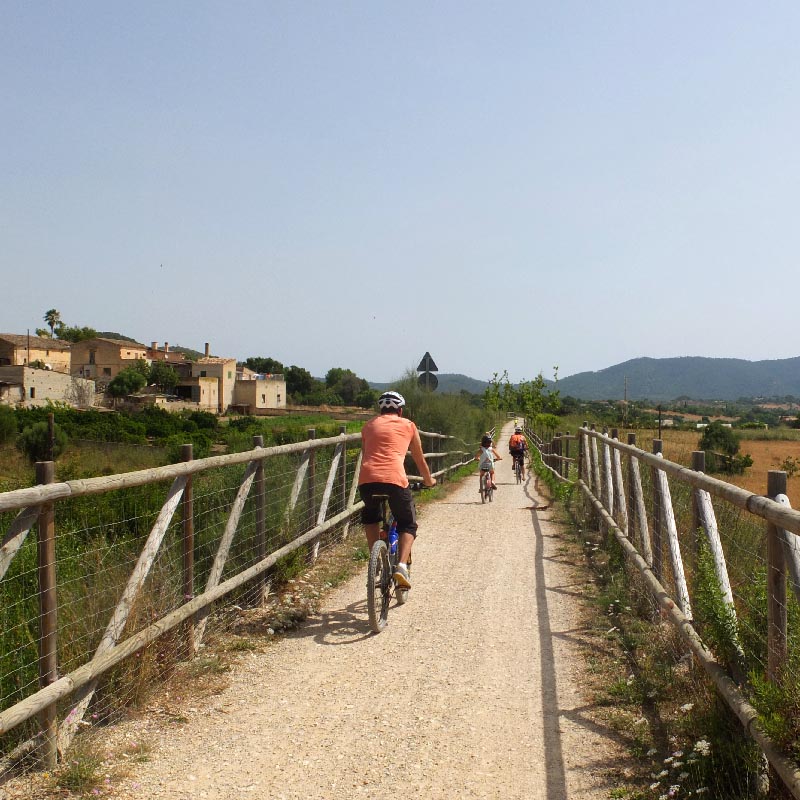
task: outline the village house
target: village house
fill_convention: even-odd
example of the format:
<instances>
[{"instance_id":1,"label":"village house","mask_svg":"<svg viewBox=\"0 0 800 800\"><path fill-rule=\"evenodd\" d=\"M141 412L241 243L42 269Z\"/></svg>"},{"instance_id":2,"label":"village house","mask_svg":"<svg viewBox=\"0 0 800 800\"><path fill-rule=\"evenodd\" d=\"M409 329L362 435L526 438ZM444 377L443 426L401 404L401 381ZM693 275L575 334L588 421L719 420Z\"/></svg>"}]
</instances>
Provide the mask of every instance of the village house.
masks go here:
<instances>
[{"instance_id":1,"label":"village house","mask_svg":"<svg viewBox=\"0 0 800 800\"><path fill-rule=\"evenodd\" d=\"M72 344L72 376L95 380L99 388L105 388L115 376L125 368L133 366L138 359L147 360L147 347L136 342L99 337Z\"/></svg>"},{"instance_id":2,"label":"village house","mask_svg":"<svg viewBox=\"0 0 800 800\"><path fill-rule=\"evenodd\" d=\"M0 334L0 366L20 366L39 365L45 369L69 375L71 370L71 350L69 342L37 336L13 334Z\"/></svg>"},{"instance_id":3,"label":"village house","mask_svg":"<svg viewBox=\"0 0 800 800\"><path fill-rule=\"evenodd\" d=\"M88 408L92 406L95 394L95 382L52 370L22 366L0 366L0 404L28 407L43 406L55 402L66 403L78 408Z\"/></svg>"},{"instance_id":4,"label":"village house","mask_svg":"<svg viewBox=\"0 0 800 800\"><path fill-rule=\"evenodd\" d=\"M244 368L240 368L239 376L236 381L235 385L233 406L244 414L256 414L261 410L282 408L286 408L286 386L284 376L280 374L261 375Z\"/></svg>"}]
</instances>

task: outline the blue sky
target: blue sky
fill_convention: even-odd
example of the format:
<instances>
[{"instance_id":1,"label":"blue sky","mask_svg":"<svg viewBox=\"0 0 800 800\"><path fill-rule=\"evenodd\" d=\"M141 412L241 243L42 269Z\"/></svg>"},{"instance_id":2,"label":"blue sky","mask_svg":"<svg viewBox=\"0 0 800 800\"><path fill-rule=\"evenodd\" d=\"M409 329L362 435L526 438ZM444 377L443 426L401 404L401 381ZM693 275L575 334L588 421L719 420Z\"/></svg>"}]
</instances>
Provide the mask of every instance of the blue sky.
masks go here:
<instances>
[{"instance_id":1,"label":"blue sky","mask_svg":"<svg viewBox=\"0 0 800 800\"><path fill-rule=\"evenodd\" d=\"M800 5L796 3L690 2L307 2L0 2L0 269L2 280L0 331L21 333L42 325L42 314L55 306L67 323L118 331L144 342L167 341L234 357L271 356L322 375L332 366L348 367L372 381L392 380L430 351L441 370L485 379L506 368L513 380L600 369L633 358L696 355L756 360L800 355L793 331L797 308L800 164Z\"/></svg>"}]
</instances>

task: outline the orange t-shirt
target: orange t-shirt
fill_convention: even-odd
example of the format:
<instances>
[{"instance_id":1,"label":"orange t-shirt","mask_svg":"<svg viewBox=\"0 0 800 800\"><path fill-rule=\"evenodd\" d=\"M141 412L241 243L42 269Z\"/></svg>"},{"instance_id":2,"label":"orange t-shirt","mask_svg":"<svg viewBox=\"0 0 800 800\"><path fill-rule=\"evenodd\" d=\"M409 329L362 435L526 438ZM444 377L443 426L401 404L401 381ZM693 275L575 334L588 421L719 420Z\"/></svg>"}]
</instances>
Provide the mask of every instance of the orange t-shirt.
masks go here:
<instances>
[{"instance_id":1,"label":"orange t-shirt","mask_svg":"<svg viewBox=\"0 0 800 800\"><path fill-rule=\"evenodd\" d=\"M526 442L525 438L522 434L518 434L514 433L510 438L509 443L509 449L522 449Z\"/></svg>"},{"instance_id":2,"label":"orange t-shirt","mask_svg":"<svg viewBox=\"0 0 800 800\"><path fill-rule=\"evenodd\" d=\"M412 421L394 414L384 414L370 420L362 429L362 448L363 456L359 479L359 485L376 482L392 484L407 488L409 482L403 465L410 443L417 432L417 427Z\"/></svg>"}]
</instances>

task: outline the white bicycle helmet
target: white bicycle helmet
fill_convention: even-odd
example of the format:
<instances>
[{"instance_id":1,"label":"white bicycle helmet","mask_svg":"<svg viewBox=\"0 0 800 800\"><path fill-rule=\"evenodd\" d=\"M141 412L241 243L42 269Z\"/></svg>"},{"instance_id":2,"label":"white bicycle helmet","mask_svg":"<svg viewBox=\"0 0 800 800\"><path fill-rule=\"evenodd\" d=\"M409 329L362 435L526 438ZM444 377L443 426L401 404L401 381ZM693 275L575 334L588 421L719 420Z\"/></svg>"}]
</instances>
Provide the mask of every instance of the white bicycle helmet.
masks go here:
<instances>
[{"instance_id":1,"label":"white bicycle helmet","mask_svg":"<svg viewBox=\"0 0 800 800\"><path fill-rule=\"evenodd\" d=\"M384 392L379 398L378 403L379 408L396 410L402 408L405 404L405 400L403 396L397 392L392 390Z\"/></svg>"},{"instance_id":2,"label":"white bicycle helmet","mask_svg":"<svg viewBox=\"0 0 800 800\"><path fill-rule=\"evenodd\" d=\"M518 425L515 428L515 433L522 433L522 427Z\"/></svg>"}]
</instances>

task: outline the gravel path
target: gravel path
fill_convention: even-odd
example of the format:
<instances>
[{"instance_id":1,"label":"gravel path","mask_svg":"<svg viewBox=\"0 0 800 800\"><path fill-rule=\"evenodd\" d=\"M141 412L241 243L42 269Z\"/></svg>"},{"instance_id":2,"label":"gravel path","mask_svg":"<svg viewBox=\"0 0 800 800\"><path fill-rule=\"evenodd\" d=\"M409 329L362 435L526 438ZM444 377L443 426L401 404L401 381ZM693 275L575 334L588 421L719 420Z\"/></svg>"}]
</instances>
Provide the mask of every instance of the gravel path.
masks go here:
<instances>
[{"instance_id":1,"label":"gravel path","mask_svg":"<svg viewBox=\"0 0 800 800\"><path fill-rule=\"evenodd\" d=\"M139 766L116 790L124 798L302 798L382 798L394 794L411 798L484 798L561 800L606 797L625 756L590 713L582 694L581 570L571 563L556 523L550 520L531 478L523 487L513 481L510 457L498 463L498 488L492 504L480 505L476 477L466 481L445 499L425 507L414 553L414 586L406 606L390 609L389 626L379 635L369 634L363 575L340 587L327 598L322 612L266 652L243 655L226 690L190 712L187 724L156 732L150 761ZM497 449L503 455L511 428L506 428Z\"/></svg>"}]
</instances>

